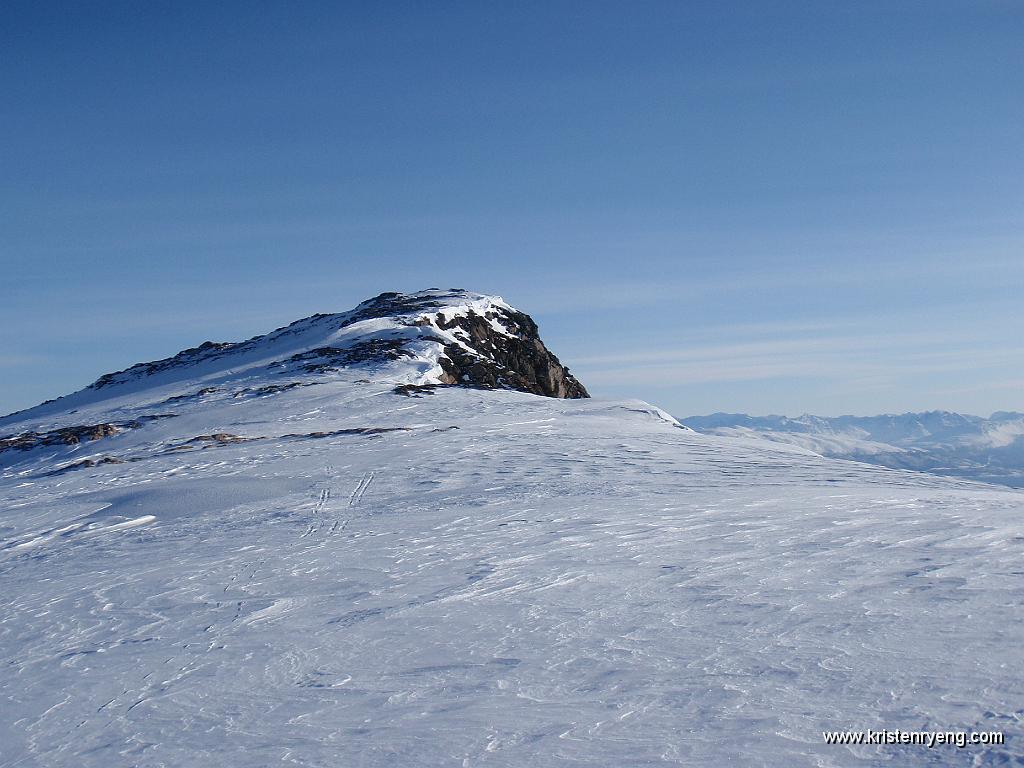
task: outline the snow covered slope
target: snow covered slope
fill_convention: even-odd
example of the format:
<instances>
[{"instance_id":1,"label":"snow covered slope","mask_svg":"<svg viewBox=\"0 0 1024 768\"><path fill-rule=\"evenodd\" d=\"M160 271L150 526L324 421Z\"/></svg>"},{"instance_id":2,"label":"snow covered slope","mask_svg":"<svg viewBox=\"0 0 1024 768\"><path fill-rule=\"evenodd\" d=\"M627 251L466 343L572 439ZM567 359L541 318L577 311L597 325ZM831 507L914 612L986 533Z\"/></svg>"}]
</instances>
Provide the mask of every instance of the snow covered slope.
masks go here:
<instances>
[{"instance_id":1,"label":"snow covered slope","mask_svg":"<svg viewBox=\"0 0 1024 768\"><path fill-rule=\"evenodd\" d=\"M781 416L754 417L749 415L720 413L685 418L683 423L707 434L752 437L797 445L825 456L862 461L895 468L930 472L1019 487L1024 486L1024 413L998 412L987 418L940 411L896 415L823 417L808 415L792 418Z\"/></svg>"},{"instance_id":2,"label":"snow covered slope","mask_svg":"<svg viewBox=\"0 0 1024 768\"><path fill-rule=\"evenodd\" d=\"M3 432L21 437L0 453L0 766L718 766L1005 765L1024 760L1024 592L1024 497L1019 491L830 460L792 446L696 434L647 403L554 398L504 389L402 386L430 383L432 352L303 370L299 358L283 377L275 364L307 347L272 333L268 341L200 361L117 377L110 384L6 419ZM828 747L821 731L879 728L1003 731L1007 743L993 747Z\"/></svg>"},{"instance_id":3,"label":"snow covered slope","mask_svg":"<svg viewBox=\"0 0 1024 768\"><path fill-rule=\"evenodd\" d=\"M297 378L305 382L342 370L364 369L380 379L411 386L450 384L510 388L558 397L588 397L587 392L543 345L535 322L500 299L459 289L441 290L433 289L412 294L384 293L345 313L315 315L241 343L206 342L165 359L135 365L123 371L107 374L79 392L0 419L0 428L10 428L51 415L63 417L99 404L104 410L121 401L136 406L141 396L149 403L162 396L175 399L199 396L231 385L239 396L238 385L257 384L264 388L288 386Z\"/></svg>"}]
</instances>

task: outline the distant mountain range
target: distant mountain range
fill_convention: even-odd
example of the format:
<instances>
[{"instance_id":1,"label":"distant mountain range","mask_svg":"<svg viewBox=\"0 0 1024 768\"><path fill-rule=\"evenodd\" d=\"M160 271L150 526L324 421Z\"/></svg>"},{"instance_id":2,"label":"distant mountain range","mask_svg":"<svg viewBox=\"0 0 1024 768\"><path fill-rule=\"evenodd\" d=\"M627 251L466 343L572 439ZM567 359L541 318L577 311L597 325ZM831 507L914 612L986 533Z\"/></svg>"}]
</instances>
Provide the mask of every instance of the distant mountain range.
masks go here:
<instances>
[{"instance_id":1,"label":"distant mountain range","mask_svg":"<svg viewBox=\"0 0 1024 768\"><path fill-rule=\"evenodd\" d=\"M987 418L944 411L929 411L895 415L822 417L807 414L794 418L773 415L760 417L743 414L718 413L681 419L682 423L700 432L723 436L753 437L799 446L824 456L865 462L894 468L920 471L1024 488L1024 413L996 412Z\"/></svg>"}]
</instances>

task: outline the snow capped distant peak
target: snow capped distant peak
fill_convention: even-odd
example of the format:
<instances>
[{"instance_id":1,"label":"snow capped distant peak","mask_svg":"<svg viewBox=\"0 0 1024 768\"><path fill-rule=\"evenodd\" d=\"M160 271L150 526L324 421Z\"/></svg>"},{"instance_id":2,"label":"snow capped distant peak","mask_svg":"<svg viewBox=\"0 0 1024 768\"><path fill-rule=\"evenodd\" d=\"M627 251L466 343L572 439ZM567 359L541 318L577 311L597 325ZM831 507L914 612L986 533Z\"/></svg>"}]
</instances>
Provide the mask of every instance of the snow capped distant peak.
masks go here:
<instances>
[{"instance_id":1,"label":"snow capped distant peak","mask_svg":"<svg viewBox=\"0 0 1024 768\"><path fill-rule=\"evenodd\" d=\"M1001 412L987 419L976 416L936 410L932 411L862 417L849 416L823 417L805 414L796 418L719 413L685 418L684 423L700 432L725 436L755 437L800 446L825 456L863 461L890 467L921 470L1018 486L1024 484L1024 414Z\"/></svg>"}]
</instances>

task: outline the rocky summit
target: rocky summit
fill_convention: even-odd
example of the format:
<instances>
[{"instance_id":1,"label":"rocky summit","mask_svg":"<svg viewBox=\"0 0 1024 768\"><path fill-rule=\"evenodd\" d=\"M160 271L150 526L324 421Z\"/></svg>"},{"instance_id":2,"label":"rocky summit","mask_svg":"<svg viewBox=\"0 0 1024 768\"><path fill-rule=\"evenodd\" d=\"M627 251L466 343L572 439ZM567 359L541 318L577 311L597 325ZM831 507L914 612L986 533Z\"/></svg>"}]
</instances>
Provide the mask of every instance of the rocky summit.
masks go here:
<instances>
[{"instance_id":1,"label":"rocky summit","mask_svg":"<svg viewBox=\"0 0 1024 768\"><path fill-rule=\"evenodd\" d=\"M534 319L507 304L502 298L458 289L432 289L413 293L386 292L364 302L349 312L312 315L270 333L235 343L207 341L169 357L104 375L79 392L0 419L0 425L34 415L62 412L77 406L144 390L168 389L167 402L176 402L221 391L235 383L247 383L238 394L266 394L297 386L318 383L336 374L357 372L363 381L390 382L403 394L421 393L442 386L516 390L555 398L587 398L587 390L543 343ZM200 381L205 385L193 392L170 392L176 384Z\"/></svg>"}]
</instances>

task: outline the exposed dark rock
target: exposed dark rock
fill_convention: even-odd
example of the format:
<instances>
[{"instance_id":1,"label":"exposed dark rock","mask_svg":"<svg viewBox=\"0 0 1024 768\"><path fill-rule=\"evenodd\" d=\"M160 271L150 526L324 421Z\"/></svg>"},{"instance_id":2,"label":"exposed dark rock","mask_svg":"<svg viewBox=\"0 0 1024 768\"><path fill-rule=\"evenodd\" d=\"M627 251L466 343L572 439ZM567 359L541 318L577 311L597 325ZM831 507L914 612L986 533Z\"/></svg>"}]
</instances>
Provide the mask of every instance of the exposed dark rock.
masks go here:
<instances>
[{"instance_id":1,"label":"exposed dark rock","mask_svg":"<svg viewBox=\"0 0 1024 768\"><path fill-rule=\"evenodd\" d=\"M434 325L443 330L458 331L467 348L438 339L444 346L445 356L438 361L444 370L443 383L481 388L509 388L557 398L585 398L590 396L583 386L542 342L535 322L526 314L512 310L497 309L484 316L471 312L446 320L443 312L408 322L412 325L427 326ZM450 305L450 296L468 293L461 289L450 289L445 296L415 294L383 293L361 304L351 315L348 322L429 312ZM409 384L395 389L396 393L412 396L417 392ZM494 319L506 330L508 335L497 330L490 324ZM406 342L400 339L394 342L396 351ZM431 338L428 333L421 338Z\"/></svg>"},{"instance_id":2,"label":"exposed dark rock","mask_svg":"<svg viewBox=\"0 0 1024 768\"><path fill-rule=\"evenodd\" d=\"M426 394L433 394L439 385L428 384L424 385L408 384L397 385L392 391L396 394L399 394L408 397L420 397Z\"/></svg>"},{"instance_id":3,"label":"exposed dark rock","mask_svg":"<svg viewBox=\"0 0 1024 768\"><path fill-rule=\"evenodd\" d=\"M332 372L355 364L366 363L378 363L413 356L405 347L406 339L375 339L366 342L358 343L346 348L322 347L310 350L294 355L282 363L273 364L278 366L288 363L302 363L301 370L312 373Z\"/></svg>"},{"instance_id":4,"label":"exposed dark rock","mask_svg":"<svg viewBox=\"0 0 1024 768\"><path fill-rule=\"evenodd\" d=\"M123 431L140 428L150 421L175 417L177 414L154 414L122 422L71 426L43 432L30 431L15 435L0 438L0 452L11 450L25 451L42 446L74 445L97 440L115 435Z\"/></svg>"},{"instance_id":5,"label":"exposed dark rock","mask_svg":"<svg viewBox=\"0 0 1024 768\"><path fill-rule=\"evenodd\" d=\"M108 423L102 423L93 425L82 425L63 428L41 433L32 431L0 439L0 452L8 450L29 450L41 446L74 445L84 442L92 441L117 434L124 428L131 426Z\"/></svg>"},{"instance_id":6,"label":"exposed dark rock","mask_svg":"<svg viewBox=\"0 0 1024 768\"><path fill-rule=\"evenodd\" d=\"M229 443L245 442L249 439L228 433L215 433L210 435L201 435L193 438L188 442L206 442Z\"/></svg>"},{"instance_id":7,"label":"exposed dark rock","mask_svg":"<svg viewBox=\"0 0 1024 768\"><path fill-rule=\"evenodd\" d=\"M210 443L225 444L245 442L258 438L247 438L229 433L216 433L208 435L200 435L190 439L187 443Z\"/></svg>"},{"instance_id":8,"label":"exposed dark rock","mask_svg":"<svg viewBox=\"0 0 1024 768\"><path fill-rule=\"evenodd\" d=\"M393 427L389 428L381 427L372 427L370 428L350 428L328 431L320 431L308 433L294 434L288 434L281 436L284 438L323 438L346 435L375 435L400 431L411 431L411 428L405 427Z\"/></svg>"},{"instance_id":9,"label":"exposed dark rock","mask_svg":"<svg viewBox=\"0 0 1024 768\"><path fill-rule=\"evenodd\" d=\"M443 345L444 353L439 362L444 371L441 383L480 388L508 388L559 398L589 398L585 388L541 341L536 323L526 314L512 310L496 309L484 316L471 312L446 320L444 312L408 320L408 325L424 327L424 331L416 340L433 340ZM304 362L303 369L309 372L328 372L354 364L380 362L413 356L406 348L410 338L379 339L345 348L324 347L295 355L286 362ZM370 319L413 315L449 306L450 298L432 296L384 293L360 305L347 319L346 324ZM416 385L401 385L393 390L400 395L415 396L427 392ZM429 330L430 326L453 333L466 345L453 344ZM497 330L491 321L496 322L504 331ZM456 288L449 293L465 293Z\"/></svg>"},{"instance_id":10,"label":"exposed dark rock","mask_svg":"<svg viewBox=\"0 0 1024 768\"><path fill-rule=\"evenodd\" d=\"M360 304L348 317L348 323L358 322L369 319L392 317L429 311L443 307L447 304L443 297L419 294L405 294L394 292L385 292ZM463 289L452 288L446 293L450 295L469 294Z\"/></svg>"},{"instance_id":11,"label":"exposed dark rock","mask_svg":"<svg viewBox=\"0 0 1024 768\"><path fill-rule=\"evenodd\" d=\"M89 388L98 390L117 382L133 378L151 375L168 369L191 365L217 358L227 351L239 345L228 343L207 341L197 347L184 350L171 357L151 362L139 363L121 371L106 374L97 379Z\"/></svg>"},{"instance_id":12,"label":"exposed dark rock","mask_svg":"<svg viewBox=\"0 0 1024 768\"><path fill-rule=\"evenodd\" d=\"M218 387L204 387L194 392L186 394L169 397L160 403L161 405L166 404L177 403L199 399L208 394L214 393L218 391Z\"/></svg>"},{"instance_id":13,"label":"exposed dark rock","mask_svg":"<svg viewBox=\"0 0 1024 768\"><path fill-rule=\"evenodd\" d=\"M519 312L505 311L486 318L471 312L464 316L457 316L447 322L440 313L436 319L437 326L446 330L460 329L463 340L473 352L455 343L444 346L445 356L439 361L445 372L443 383L484 388L508 388L556 398L586 398L590 396L584 387L540 340L536 324L529 316ZM497 320L510 335L496 331L491 324L492 319Z\"/></svg>"},{"instance_id":14,"label":"exposed dark rock","mask_svg":"<svg viewBox=\"0 0 1024 768\"><path fill-rule=\"evenodd\" d=\"M168 449L174 451L190 450L197 448L203 449L211 447L247 442L265 439L261 437L249 438L236 435L229 433L215 433L207 435L200 435L192 438L183 443Z\"/></svg>"},{"instance_id":15,"label":"exposed dark rock","mask_svg":"<svg viewBox=\"0 0 1024 768\"><path fill-rule=\"evenodd\" d=\"M113 457L107 456L97 459L86 459L66 465L46 474L45 476L57 476L71 471L103 465L126 463L126 460Z\"/></svg>"},{"instance_id":16,"label":"exposed dark rock","mask_svg":"<svg viewBox=\"0 0 1024 768\"><path fill-rule=\"evenodd\" d=\"M291 382L286 384L274 384L257 387L248 387L232 392L231 397L235 399L248 396L257 397L269 395L304 386L313 386L317 382ZM207 395L219 392L220 388L211 386L202 388L194 392L170 397L161 402L161 405L198 400Z\"/></svg>"},{"instance_id":17,"label":"exposed dark rock","mask_svg":"<svg viewBox=\"0 0 1024 768\"><path fill-rule=\"evenodd\" d=\"M233 399L246 396L256 397L265 396L293 389L298 387L313 386L318 382L291 382L287 384L275 384L252 388L245 388L237 391L232 394Z\"/></svg>"},{"instance_id":18,"label":"exposed dark rock","mask_svg":"<svg viewBox=\"0 0 1024 768\"><path fill-rule=\"evenodd\" d=\"M262 441L270 439L316 439L347 435L367 435L371 436L400 431L411 431L410 427L361 427L357 428L346 428L328 431L318 431L307 433L291 433L273 437L260 436L252 437L245 437L227 433L215 433L207 435L199 435L168 449L170 451L183 451L209 448L248 442Z\"/></svg>"}]
</instances>

